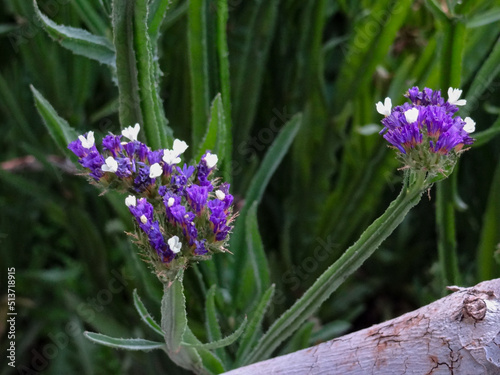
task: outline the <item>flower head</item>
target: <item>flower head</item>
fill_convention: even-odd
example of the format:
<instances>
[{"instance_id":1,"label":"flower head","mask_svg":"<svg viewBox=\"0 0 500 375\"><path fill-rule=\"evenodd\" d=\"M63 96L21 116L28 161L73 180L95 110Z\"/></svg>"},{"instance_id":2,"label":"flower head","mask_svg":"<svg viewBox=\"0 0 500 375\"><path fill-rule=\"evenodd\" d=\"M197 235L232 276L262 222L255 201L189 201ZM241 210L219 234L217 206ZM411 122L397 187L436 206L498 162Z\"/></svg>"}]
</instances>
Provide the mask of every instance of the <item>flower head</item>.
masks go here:
<instances>
[{"instance_id":1,"label":"flower head","mask_svg":"<svg viewBox=\"0 0 500 375\"><path fill-rule=\"evenodd\" d=\"M429 172L433 175L453 166L464 145L471 145L474 140L468 135L475 130L475 122L468 117L464 120L454 115L458 110L457 105L465 105L465 100L459 99L462 90L450 88L448 92L449 99L445 102L439 90L435 91L425 87L422 91L417 87L410 88L406 95L411 102L396 107L388 114L382 113L386 116L382 121L384 127L381 133L390 144L400 151L400 156L408 167Z\"/></svg>"},{"instance_id":2,"label":"flower head","mask_svg":"<svg viewBox=\"0 0 500 375\"><path fill-rule=\"evenodd\" d=\"M107 134L102 141L102 153L96 148L94 136L92 132L80 136L67 146L79 157L78 162L84 167L94 183L108 190L115 189L133 194L125 197L125 204L133 217L136 228L134 238L141 249L146 260L151 263L162 278L166 278L192 260L208 259L212 254L225 251L224 247L231 231L234 218L232 211L233 196L229 192L229 184L220 182L212 176L219 157L207 150L196 166L184 164L182 168L177 165L188 146L185 142L175 139L171 149L152 150L146 145L136 140L141 126L124 128L121 135ZM122 138L127 138L130 142L122 142Z\"/></svg>"}]
</instances>

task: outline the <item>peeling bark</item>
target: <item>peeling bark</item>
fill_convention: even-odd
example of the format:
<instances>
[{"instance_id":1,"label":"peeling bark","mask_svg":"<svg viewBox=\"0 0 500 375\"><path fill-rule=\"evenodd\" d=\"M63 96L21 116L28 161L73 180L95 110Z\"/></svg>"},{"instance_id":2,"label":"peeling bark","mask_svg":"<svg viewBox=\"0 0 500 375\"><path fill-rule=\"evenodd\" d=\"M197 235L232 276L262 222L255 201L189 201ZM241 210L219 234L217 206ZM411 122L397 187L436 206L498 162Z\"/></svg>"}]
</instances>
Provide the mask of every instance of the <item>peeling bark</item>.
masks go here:
<instances>
[{"instance_id":1,"label":"peeling bark","mask_svg":"<svg viewBox=\"0 0 500 375\"><path fill-rule=\"evenodd\" d=\"M454 293L419 309L394 319L348 335L293 353L243 367L226 373L228 375L281 374L312 374L347 375L376 374L380 375L403 374L418 374L491 375L500 374L500 279L483 282L471 288L449 287Z\"/></svg>"}]
</instances>

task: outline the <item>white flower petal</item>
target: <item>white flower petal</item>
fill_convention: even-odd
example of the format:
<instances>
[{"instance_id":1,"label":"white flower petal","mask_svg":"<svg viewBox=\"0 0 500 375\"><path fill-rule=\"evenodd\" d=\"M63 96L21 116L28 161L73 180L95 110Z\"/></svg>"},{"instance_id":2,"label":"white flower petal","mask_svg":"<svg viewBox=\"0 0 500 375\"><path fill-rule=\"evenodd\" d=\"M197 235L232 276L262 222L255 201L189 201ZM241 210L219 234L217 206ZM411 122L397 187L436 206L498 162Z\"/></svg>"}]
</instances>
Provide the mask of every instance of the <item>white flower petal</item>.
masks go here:
<instances>
[{"instance_id":1,"label":"white flower petal","mask_svg":"<svg viewBox=\"0 0 500 375\"><path fill-rule=\"evenodd\" d=\"M177 236L172 236L167 242L172 252L177 253L181 250L182 244L179 240L179 237Z\"/></svg>"},{"instance_id":2,"label":"white flower petal","mask_svg":"<svg viewBox=\"0 0 500 375\"><path fill-rule=\"evenodd\" d=\"M125 200L125 204L127 207L131 207L131 206L135 207L137 203L137 200L135 196L131 195L129 195Z\"/></svg>"},{"instance_id":3,"label":"white flower petal","mask_svg":"<svg viewBox=\"0 0 500 375\"><path fill-rule=\"evenodd\" d=\"M377 112L385 116L389 116L391 113L392 106L392 102L390 98L388 97L386 97L384 102L383 104L380 100L377 104L376 102L376 106Z\"/></svg>"},{"instance_id":4,"label":"white flower petal","mask_svg":"<svg viewBox=\"0 0 500 375\"><path fill-rule=\"evenodd\" d=\"M463 130L467 132L468 133L473 133L475 130L475 125L476 125L475 121L470 118L471 117L467 117L463 120L465 121L465 126L464 124Z\"/></svg>"},{"instance_id":5,"label":"white flower petal","mask_svg":"<svg viewBox=\"0 0 500 375\"><path fill-rule=\"evenodd\" d=\"M172 207L174 205L175 201L176 200L172 197L170 197L167 202L168 207Z\"/></svg>"},{"instance_id":6,"label":"white flower petal","mask_svg":"<svg viewBox=\"0 0 500 375\"><path fill-rule=\"evenodd\" d=\"M448 90L448 102L453 105L461 106L466 105L466 100L464 99L459 99L462 93L462 90L458 89L459 88L455 89L451 87Z\"/></svg>"},{"instance_id":7,"label":"white flower petal","mask_svg":"<svg viewBox=\"0 0 500 375\"><path fill-rule=\"evenodd\" d=\"M221 201L225 199L225 193L220 190L217 190L215 193L215 194L217 198L217 199L221 200Z\"/></svg>"},{"instance_id":8,"label":"white flower petal","mask_svg":"<svg viewBox=\"0 0 500 375\"><path fill-rule=\"evenodd\" d=\"M144 215L143 215L140 217L140 221L144 224L146 224L148 221L146 216Z\"/></svg>"},{"instance_id":9,"label":"white flower petal","mask_svg":"<svg viewBox=\"0 0 500 375\"><path fill-rule=\"evenodd\" d=\"M178 156L185 152L188 147L187 143L178 139L175 139L173 143L173 150L176 155L177 156Z\"/></svg>"},{"instance_id":10,"label":"white flower petal","mask_svg":"<svg viewBox=\"0 0 500 375\"><path fill-rule=\"evenodd\" d=\"M217 164L218 160L218 158L216 154L207 153L204 159L206 163L208 168L211 169Z\"/></svg>"},{"instance_id":11,"label":"white flower petal","mask_svg":"<svg viewBox=\"0 0 500 375\"><path fill-rule=\"evenodd\" d=\"M151 178L155 178L161 176L163 170L160 164L158 163L154 163L150 168L150 172L149 177Z\"/></svg>"},{"instance_id":12,"label":"white flower petal","mask_svg":"<svg viewBox=\"0 0 500 375\"><path fill-rule=\"evenodd\" d=\"M101 168L104 172L110 172L115 173L118 169L118 164L116 160L111 156L110 156L105 160L105 164L102 165Z\"/></svg>"},{"instance_id":13,"label":"white flower petal","mask_svg":"<svg viewBox=\"0 0 500 375\"><path fill-rule=\"evenodd\" d=\"M420 111L416 108L412 108L404 112L405 117L409 125L410 124L416 122L418 118L419 112Z\"/></svg>"},{"instance_id":14,"label":"white flower petal","mask_svg":"<svg viewBox=\"0 0 500 375\"><path fill-rule=\"evenodd\" d=\"M82 135L81 134L78 138L80 141L82 145L82 147L89 149L93 146L95 142L94 133L93 131L89 131L87 134L87 138Z\"/></svg>"},{"instance_id":15,"label":"white flower petal","mask_svg":"<svg viewBox=\"0 0 500 375\"><path fill-rule=\"evenodd\" d=\"M122 130L122 135L127 138L131 141L137 141L138 138L138 134L140 130L140 126L137 122L134 127L130 126Z\"/></svg>"},{"instance_id":16,"label":"white flower petal","mask_svg":"<svg viewBox=\"0 0 500 375\"><path fill-rule=\"evenodd\" d=\"M179 155L176 155L174 150L170 150L166 149L164 151L164 155L162 159L164 162L171 166L180 162L182 160L177 156Z\"/></svg>"}]
</instances>

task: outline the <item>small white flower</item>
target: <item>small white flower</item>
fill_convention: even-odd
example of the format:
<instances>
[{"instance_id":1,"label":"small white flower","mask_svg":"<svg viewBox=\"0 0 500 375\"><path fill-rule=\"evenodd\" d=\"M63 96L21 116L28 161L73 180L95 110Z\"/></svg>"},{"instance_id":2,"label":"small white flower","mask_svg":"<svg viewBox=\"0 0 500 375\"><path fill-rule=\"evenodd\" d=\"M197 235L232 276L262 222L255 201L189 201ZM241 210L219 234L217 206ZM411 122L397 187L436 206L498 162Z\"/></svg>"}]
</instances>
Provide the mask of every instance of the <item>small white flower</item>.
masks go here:
<instances>
[{"instance_id":1,"label":"small white flower","mask_svg":"<svg viewBox=\"0 0 500 375\"><path fill-rule=\"evenodd\" d=\"M217 164L218 160L218 158L216 154L207 153L204 159L206 162L208 168L211 169Z\"/></svg>"},{"instance_id":2,"label":"small white flower","mask_svg":"<svg viewBox=\"0 0 500 375\"><path fill-rule=\"evenodd\" d=\"M104 172L109 172L116 173L116 172L118 169L118 164L116 160L111 156L110 156L105 160L105 164L102 165L101 168Z\"/></svg>"},{"instance_id":3,"label":"small white flower","mask_svg":"<svg viewBox=\"0 0 500 375\"><path fill-rule=\"evenodd\" d=\"M448 90L448 102L453 105L462 106L466 105L466 100L464 99L459 99L463 91L459 89L455 89L451 87Z\"/></svg>"},{"instance_id":4,"label":"small white flower","mask_svg":"<svg viewBox=\"0 0 500 375\"><path fill-rule=\"evenodd\" d=\"M380 100L377 104L376 102L376 106L377 112L385 116L389 116L391 114L392 102L390 98L388 97L386 97L384 102L383 104Z\"/></svg>"},{"instance_id":5,"label":"small white flower","mask_svg":"<svg viewBox=\"0 0 500 375\"><path fill-rule=\"evenodd\" d=\"M173 236L167 241L169 246L172 251L172 252L177 253L181 250L182 244L179 240L179 237L177 236Z\"/></svg>"},{"instance_id":6,"label":"small white flower","mask_svg":"<svg viewBox=\"0 0 500 375\"><path fill-rule=\"evenodd\" d=\"M176 200L172 197L170 197L167 202L168 207L172 207L174 205L175 201Z\"/></svg>"},{"instance_id":7,"label":"small white flower","mask_svg":"<svg viewBox=\"0 0 500 375\"><path fill-rule=\"evenodd\" d=\"M146 216L144 215L143 215L140 217L140 221L144 224L146 224L148 221Z\"/></svg>"},{"instance_id":8,"label":"small white flower","mask_svg":"<svg viewBox=\"0 0 500 375\"><path fill-rule=\"evenodd\" d=\"M419 112L420 111L416 108L413 108L404 112L405 117L409 125L410 124L416 122L418 118Z\"/></svg>"},{"instance_id":9,"label":"small white flower","mask_svg":"<svg viewBox=\"0 0 500 375\"><path fill-rule=\"evenodd\" d=\"M188 147L187 143L178 139L175 139L173 143L173 150L176 155L177 156L178 156L185 152Z\"/></svg>"},{"instance_id":10,"label":"small white flower","mask_svg":"<svg viewBox=\"0 0 500 375\"><path fill-rule=\"evenodd\" d=\"M475 121L470 118L471 117L467 117L463 120L465 121L465 126L464 124L463 130L467 132L468 133L473 133L475 130L475 125L476 125Z\"/></svg>"},{"instance_id":11,"label":"small white flower","mask_svg":"<svg viewBox=\"0 0 500 375\"><path fill-rule=\"evenodd\" d=\"M215 192L217 199L221 200L221 201L225 199L225 193L220 190L218 190Z\"/></svg>"},{"instance_id":12,"label":"small white flower","mask_svg":"<svg viewBox=\"0 0 500 375\"><path fill-rule=\"evenodd\" d=\"M140 126L137 122L134 127L130 126L122 130L122 135L127 138L131 141L137 141L138 138L138 134L140 130Z\"/></svg>"},{"instance_id":13,"label":"small white flower","mask_svg":"<svg viewBox=\"0 0 500 375\"><path fill-rule=\"evenodd\" d=\"M125 199L125 205L128 207L135 207L137 202L136 196L130 195Z\"/></svg>"},{"instance_id":14,"label":"small white flower","mask_svg":"<svg viewBox=\"0 0 500 375\"><path fill-rule=\"evenodd\" d=\"M89 149L93 146L95 142L94 133L93 131L89 131L86 138L82 135L81 134L78 138L81 142L82 147Z\"/></svg>"},{"instance_id":15,"label":"small white flower","mask_svg":"<svg viewBox=\"0 0 500 375\"><path fill-rule=\"evenodd\" d=\"M162 158L164 162L171 166L180 162L182 160L176 154L174 150L171 150L165 149L164 152L163 158Z\"/></svg>"},{"instance_id":16,"label":"small white flower","mask_svg":"<svg viewBox=\"0 0 500 375\"><path fill-rule=\"evenodd\" d=\"M149 177L151 178L155 178L161 176L163 170L160 164L158 163L154 163L150 168L150 172Z\"/></svg>"}]
</instances>

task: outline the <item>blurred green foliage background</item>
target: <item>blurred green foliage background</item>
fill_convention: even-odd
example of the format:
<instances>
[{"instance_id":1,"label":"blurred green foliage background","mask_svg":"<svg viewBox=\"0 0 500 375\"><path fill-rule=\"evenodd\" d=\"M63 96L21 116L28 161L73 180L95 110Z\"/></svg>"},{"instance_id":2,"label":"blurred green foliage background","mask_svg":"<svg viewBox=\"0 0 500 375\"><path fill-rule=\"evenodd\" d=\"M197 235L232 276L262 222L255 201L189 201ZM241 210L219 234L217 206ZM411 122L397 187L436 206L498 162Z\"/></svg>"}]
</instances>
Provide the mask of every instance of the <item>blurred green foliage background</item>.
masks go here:
<instances>
[{"instance_id":1,"label":"blurred green foliage background","mask_svg":"<svg viewBox=\"0 0 500 375\"><path fill-rule=\"evenodd\" d=\"M349 279L277 354L293 351L381 321L428 303L445 294L444 284L455 282L468 285L500 276L496 255L500 241L500 196L499 139L495 137L500 128L500 4L499 0L457 1L283 0L228 0L227 42L229 47L233 164L223 172L232 179L232 190L242 207L249 184L282 126L295 114L302 113L301 127L286 155L269 182L258 208L259 228L269 264L270 280L277 286L274 302L266 319L266 326L294 302L387 206L399 190L402 177L395 155L378 133L380 117L374 103L390 95L395 105L404 103L403 93L413 85L447 91L448 86L461 87L469 104L459 112L460 117L470 116L477 122L477 143L463 156L450 181L445 202L452 205L451 218L436 222L436 193L434 188L365 265ZM121 337L150 337L133 309L131 293L137 287L150 311L158 312L162 288L140 260L124 232L132 230L132 222L120 196L109 193L103 196L84 180L53 141L36 110L29 85L33 85L80 134L93 129L100 136L121 130L118 115L118 91L108 67L67 51L47 35L35 14L32 1L5 0L0 6L0 116L1 128L0 209L1 311L6 311L6 267L16 267L16 369L4 366L1 373L88 374L118 374L181 373L162 352L143 353L123 352L92 344L80 335L84 329ZM172 1L162 24L158 52L162 75L159 88L168 122L175 137L189 141L198 137L192 110L197 82L204 82L209 102L224 89L219 78L225 71L217 57L217 15L221 1L198 1L206 43L201 71L189 61L193 46L187 42L196 30L193 10L186 1ZM224 255L188 271L185 278L190 327L203 338L205 292L215 281L218 285L219 323L229 333L252 306L256 280L251 267L238 254L246 252L246 244L230 249L235 255ZM82 28L111 40L110 0L39 0L40 10L56 23ZM456 249L458 273L448 278L437 252L449 225L453 228L451 250ZM7 352L6 323L3 317L0 326L2 356ZM327 246L329 257L318 256L317 247Z\"/></svg>"}]
</instances>

